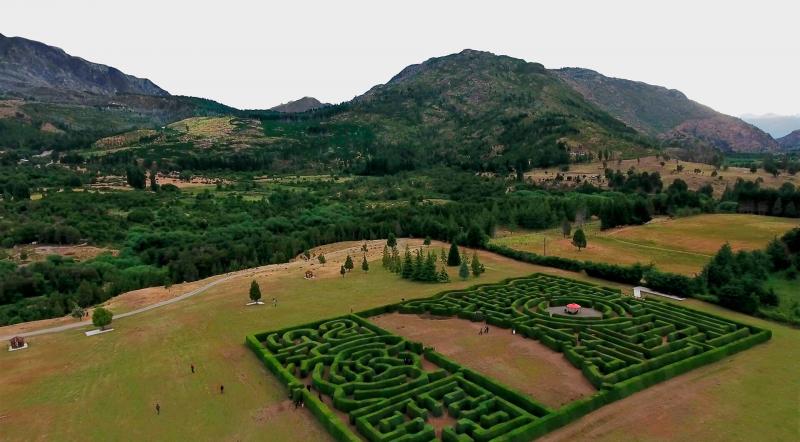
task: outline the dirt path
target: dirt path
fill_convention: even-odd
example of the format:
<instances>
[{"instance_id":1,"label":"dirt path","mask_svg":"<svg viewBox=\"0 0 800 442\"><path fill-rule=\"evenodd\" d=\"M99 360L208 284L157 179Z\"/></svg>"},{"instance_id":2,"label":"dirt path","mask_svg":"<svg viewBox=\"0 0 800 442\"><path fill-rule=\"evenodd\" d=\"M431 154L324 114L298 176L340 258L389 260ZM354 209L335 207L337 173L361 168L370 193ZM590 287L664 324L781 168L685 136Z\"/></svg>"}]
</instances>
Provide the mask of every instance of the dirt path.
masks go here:
<instances>
[{"instance_id":1,"label":"dirt path","mask_svg":"<svg viewBox=\"0 0 800 442\"><path fill-rule=\"evenodd\" d=\"M136 315L160 307L178 302L202 293L219 284L240 277L249 277L264 276L277 273L285 273L292 270L305 269L311 270L316 277L331 277L338 276L340 267L350 254L356 265L360 265L360 257L366 255L368 261L374 261L381 258L385 240L366 241L368 249L365 253L361 248L365 242L357 241L343 242L325 245L310 250L313 258L306 260L303 256L287 263L268 265L210 277L200 281L182 284L178 288L152 287L122 294L107 301L103 306L118 311L133 307L133 310L114 314L114 320ZM92 325L91 320L76 321L69 316L0 327L0 340L7 340L15 336L28 337L71 330ZM398 246L402 251L406 245L413 250L422 246L422 239L398 239ZM320 253L326 257L326 264L320 264L317 258ZM444 243L437 243L431 247L444 247ZM180 288L189 288L186 292L180 293Z\"/></svg>"}]
</instances>

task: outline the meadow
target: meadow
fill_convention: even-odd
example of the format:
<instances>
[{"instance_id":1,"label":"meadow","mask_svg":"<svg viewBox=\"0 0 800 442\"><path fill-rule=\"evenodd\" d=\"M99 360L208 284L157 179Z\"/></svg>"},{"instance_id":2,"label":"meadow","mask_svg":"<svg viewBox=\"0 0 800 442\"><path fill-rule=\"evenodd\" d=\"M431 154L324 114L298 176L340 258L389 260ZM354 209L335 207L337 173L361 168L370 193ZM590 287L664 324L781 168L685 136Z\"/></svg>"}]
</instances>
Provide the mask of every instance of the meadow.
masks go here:
<instances>
[{"instance_id":1,"label":"meadow","mask_svg":"<svg viewBox=\"0 0 800 442\"><path fill-rule=\"evenodd\" d=\"M302 278L303 269L293 268L283 272L255 273L267 302L276 297L279 306L245 307L250 278L244 277L228 281L199 296L113 323L114 332L90 338L83 336L83 329L31 338L29 350L0 353L0 398L0 429L4 440L118 440L122 439L197 440L330 440L329 435L306 409L294 410L285 388L244 345L245 334L297 325L399 301L430 296L441 291L541 272L574 278L630 290L623 285L606 283L578 274L525 264L484 252L480 256L488 271L478 279L459 281L451 268L452 284L423 284L406 281L382 269L377 261L367 274L357 269L343 278L332 274L309 281ZM546 437L550 440L570 440L577 438L614 441L665 438L711 440L795 440L798 435L797 427L785 424L796 418L796 399L800 391L797 378L785 362L798 358L800 331L691 300L684 305L771 330L774 338L765 344L678 377L616 402ZM634 417L653 419L657 425L644 425ZM154 403L161 404L161 415L155 416ZM191 374L189 364L197 366L197 373ZM224 396L219 393L219 384L225 384Z\"/></svg>"},{"instance_id":2,"label":"meadow","mask_svg":"<svg viewBox=\"0 0 800 442\"><path fill-rule=\"evenodd\" d=\"M688 275L697 274L724 243L728 242L734 250L751 250L762 249L771 240L800 224L797 219L740 214L705 214L682 218L657 218L645 225L625 227L601 231L599 221L591 221L584 225L588 243L585 249L579 250L571 244L571 238L564 238L560 227L539 231L504 231L492 242L517 249L542 254L553 255L574 259L618 264L653 263L661 270Z\"/></svg>"}]
</instances>

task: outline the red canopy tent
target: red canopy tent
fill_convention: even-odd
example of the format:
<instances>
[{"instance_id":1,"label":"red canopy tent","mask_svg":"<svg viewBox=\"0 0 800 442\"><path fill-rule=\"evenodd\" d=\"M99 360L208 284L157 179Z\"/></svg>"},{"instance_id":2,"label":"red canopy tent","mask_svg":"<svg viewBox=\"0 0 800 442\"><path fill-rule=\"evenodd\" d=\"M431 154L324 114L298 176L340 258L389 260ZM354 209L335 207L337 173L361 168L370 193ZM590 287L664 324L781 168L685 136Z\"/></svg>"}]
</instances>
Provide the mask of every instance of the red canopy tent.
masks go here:
<instances>
[{"instance_id":1,"label":"red canopy tent","mask_svg":"<svg viewBox=\"0 0 800 442\"><path fill-rule=\"evenodd\" d=\"M566 305L566 309L568 313L575 314L579 312L581 308L580 304L575 303L571 303Z\"/></svg>"}]
</instances>

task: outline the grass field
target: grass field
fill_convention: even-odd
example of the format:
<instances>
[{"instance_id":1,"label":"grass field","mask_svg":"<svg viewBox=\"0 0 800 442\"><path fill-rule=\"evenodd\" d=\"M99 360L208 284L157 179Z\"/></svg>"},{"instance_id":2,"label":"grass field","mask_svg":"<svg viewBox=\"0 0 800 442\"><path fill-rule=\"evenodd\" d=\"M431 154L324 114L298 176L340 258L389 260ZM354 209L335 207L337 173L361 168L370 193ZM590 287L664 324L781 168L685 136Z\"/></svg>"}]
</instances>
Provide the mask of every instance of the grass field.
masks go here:
<instances>
[{"instance_id":1,"label":"grass field","mask_svg":"<svg viewBox=\"0 0 800 442\"><path fill-rule=\"evenodd\" d=\"M795 227L800 226L800 220L796 219L742 214L706 214L674 219L658 218L645 225L600 231L598 222L589 222L584 228L588 241L588 248L578 251L571 243L571 239L563 237L560 228L534 232L508 232L494 241L499 244L522 250L542 254L546 238L547 254L575 259L622 264L653 263L661 270L690 275L697 273L725 242L729 242L734 250L751 250L763 248L772 239Z\"/></svg>"},{"instance_id":2,"label":"grass field","mask_svg":"<svg viewBox=\"0 0 800 442\"><path fill-rule=\"evenodd\" d=\"M132 439L181 440L329 440L326 432L306 410L295 411L285 396L285 390L243 344L245 335L259 330L278 328L359 310L407 299L428 296L442 290L472 285L475 280L444 285L411 283L381 269L377 261L368 275L357 269L345 278L333 277L304 280L302 269L272 274L259 280L268 305L274 296L279 306L245 307L250 278L235 279L195 298L115 322L113 332L87 339L80 330L30 338L30 349L16 352L0 352L0 433L3 440L109 440ZM531 273L542 269L488 254L481 257L488 270L478 281L488 282ZM153 408L157 400L162 407L161 416L156 416ZM199 371L192 376L188 368L193 362ZM220 383L225 384L225 395L218 394Z\"/></svg>"},{"instance_id":3,"label":"grass field","mask_svg":"<svg viewBox=\"0 0 800 442\"><path fill-rule=\"evenodd\" d=\"M376 261L368 275L356 270L345 278L333 276L304 281L301 269L273 273L259 279L266 302L278 298L278 307L244 307L250 278L234 279L194 298L114 322L112 332L87 339L79 330L31 338L29 350L0 353L0 433L3 440L224 440L323 441L331 439L307 410L295 410L281 385L243 343L245 334L309 322L405 299L426 297L439 291L539 272L543 272L598 282L582 275L529 265L485 253L480 257L489 270L480 279L441 285L413 284L383 270ZM590 439L614 441L659 438L710 440L797 440L797 418L798 378L788 361L796 361L800 347L800 331L744 316L691 300L690 306L774 330L772 341L647 390L599 410L561 431L584 429L574 434L558 432L548 437L554 440ZM631 410L639 410L647 420L630 418ZM158 400L162 414L156 417L153 406ZM647 425L653 419L670 427ZM190 363L197 365L197 374L189 373ZM225 384L225 395L219 395L219 384Z\"/></svg>"}]
</instances>

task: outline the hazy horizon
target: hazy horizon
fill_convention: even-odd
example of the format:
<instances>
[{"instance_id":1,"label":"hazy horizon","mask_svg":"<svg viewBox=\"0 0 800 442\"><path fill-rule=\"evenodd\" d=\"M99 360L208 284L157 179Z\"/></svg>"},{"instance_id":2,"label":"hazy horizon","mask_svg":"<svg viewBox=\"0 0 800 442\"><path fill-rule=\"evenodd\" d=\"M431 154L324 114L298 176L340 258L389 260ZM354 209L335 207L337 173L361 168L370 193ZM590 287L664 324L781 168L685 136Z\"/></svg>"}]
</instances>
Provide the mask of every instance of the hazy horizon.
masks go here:
<instances>
[{"instance_id":1,"label":"hazy horizon","mask_svg":"<svg viewBox=\"0 0 800 442\"><path fill-rule=\"evenodd\" d=\"M302 4L251 4L237 0L219 4L192 4L190 8L165 2L138 1L119 16L104 2L80 0L67 3L40 0L6 1L0 23L0 34L37 40L93 62L112 66L132 75L147 78L173 94L200 96L240 108L267 108L308 95L332 103L346 101L387 80L408 65L471 48L542 63L548 68L577 67L592 69L607 75L678 89L694 100L730 115L760 114L800 115L800 88L795 80L800 67L800 41L793 33L794 19L800 12L800 2L766 0L755 5L712 1L697 4L683 0L655 5L631 1L579 2L568 5L524 5L497 1L490 10L478 2L406 2L402 8L378 6L373 2L306 2Z\"/></svg>"}]
</instances>

